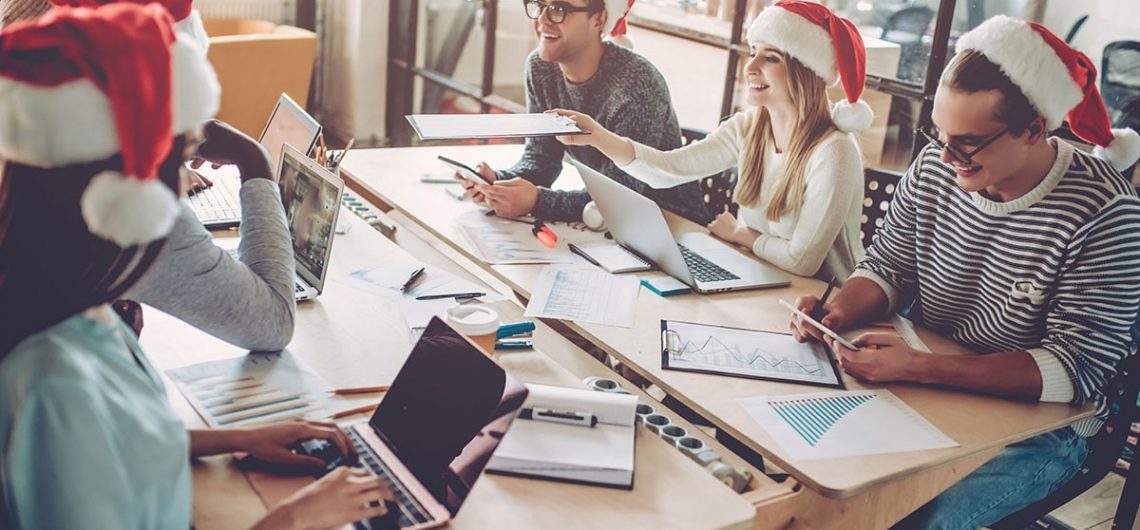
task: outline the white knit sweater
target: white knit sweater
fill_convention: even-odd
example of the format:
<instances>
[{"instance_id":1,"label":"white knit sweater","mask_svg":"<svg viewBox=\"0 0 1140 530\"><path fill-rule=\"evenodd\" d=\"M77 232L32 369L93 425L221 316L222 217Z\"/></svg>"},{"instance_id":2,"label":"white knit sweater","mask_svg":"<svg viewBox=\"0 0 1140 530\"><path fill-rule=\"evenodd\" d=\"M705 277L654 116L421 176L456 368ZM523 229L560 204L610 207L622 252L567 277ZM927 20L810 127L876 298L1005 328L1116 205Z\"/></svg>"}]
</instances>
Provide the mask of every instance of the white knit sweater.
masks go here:
<instances>
[{"instance_id":1,"label":"white knit sweater","mask_svg":"<svg viewBox=\"0 0 1140 530\"><path fill-rule=\"evenodd\" d=\"M741 205L739 216L744 223L761 234L751 249L757 256L787 271L802 276L815 276L825 280L835 276L841 279L847 278L864 255L860 232L860 225L864 178L861 155L854 136L835 131L814 148L807 165L805 200L803 207L773 222L767 219L765 211L778 181L783 176L785 154L777 154L771 145L767 151L759 204L752 206ZM664 152L634 142L635 160L620 169L654 188L666 188L693 181L743 163L748 131L757 111L753 108L730 117L705 139L675 150Z\"/></svg>"}]
</instances>

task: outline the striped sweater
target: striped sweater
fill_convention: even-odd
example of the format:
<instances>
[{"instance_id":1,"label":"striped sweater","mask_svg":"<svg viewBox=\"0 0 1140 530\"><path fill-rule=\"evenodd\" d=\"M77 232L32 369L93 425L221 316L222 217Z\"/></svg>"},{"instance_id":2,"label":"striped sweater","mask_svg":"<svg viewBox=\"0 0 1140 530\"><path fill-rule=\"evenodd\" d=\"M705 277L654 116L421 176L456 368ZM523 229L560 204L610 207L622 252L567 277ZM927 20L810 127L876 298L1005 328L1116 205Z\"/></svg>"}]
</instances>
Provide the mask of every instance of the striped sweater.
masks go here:
<instances>
[{"instance_id":1,"label":"striped sweater","mask_svg":"<svg viewBox=\"0 0 1140 530\"><path fill-rule=\"evenodd\" d=\"M1078 151L1062 140L1050 139L1059 154L1045 180L1025 195L1009 202L996 202L958 188L954 171L940 160L940 150L928 145L903 179L865 260L858 265L853 277L865 277L877 283L887 294L892 312L914 302L910 315L932 329L981 353L1028 350L1037 364L1042 378L1041 401L1098 404L1097 417L1073 425L1080 435L1090 436L1098 431L1107 412L1101 388L1115 374L1119 361L1137 350L1132 334L1140 303L1140 201L1131 185L1105 161Z\"/></svg>"}]
</instances>

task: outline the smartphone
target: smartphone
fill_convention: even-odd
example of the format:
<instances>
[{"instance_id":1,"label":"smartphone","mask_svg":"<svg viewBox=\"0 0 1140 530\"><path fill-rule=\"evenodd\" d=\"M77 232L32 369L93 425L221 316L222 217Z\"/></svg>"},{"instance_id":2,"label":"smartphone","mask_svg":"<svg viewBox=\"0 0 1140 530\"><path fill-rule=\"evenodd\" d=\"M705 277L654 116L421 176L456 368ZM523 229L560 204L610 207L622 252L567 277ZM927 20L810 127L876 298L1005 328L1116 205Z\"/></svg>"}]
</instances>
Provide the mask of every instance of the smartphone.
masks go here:
<instances>
[{"instance_id":1,"label":"smartphone","mask_svg":"<svg viewBox=\"0 0 1140 530\"><path fill-rule=\"evenodd\" d=\"M819 330L829 337L845 347L852 350L859 350L860 348L842 337L837 333L810 316L781 298L778 302L802 318L806 322Z\"/></svg>"},{"instance_id":2,"label":"smartphone","mask_svg":"<svg viewBox=\"0 0 1140 530\"><path fill-rule=\"evenodd\" d=\"M474 169L462 163L441 155L436 157L442 162L456 171L463 177L476 182L481 182L487 184L492 184L493 182L486 179Z\"/></svg>"}]
</instances>

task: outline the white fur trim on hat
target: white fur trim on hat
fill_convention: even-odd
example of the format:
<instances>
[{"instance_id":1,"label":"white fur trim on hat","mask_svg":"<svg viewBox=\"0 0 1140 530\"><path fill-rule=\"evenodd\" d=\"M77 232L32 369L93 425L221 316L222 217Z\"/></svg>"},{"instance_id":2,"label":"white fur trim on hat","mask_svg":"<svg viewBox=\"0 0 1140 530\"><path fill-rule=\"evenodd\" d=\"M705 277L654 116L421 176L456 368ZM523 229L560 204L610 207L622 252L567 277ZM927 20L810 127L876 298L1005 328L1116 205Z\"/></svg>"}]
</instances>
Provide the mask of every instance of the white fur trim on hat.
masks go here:
<instances>
[{"instance_id":1,"label":"white fur trim on hat","mask_svg":"<svg viewBox=\"0 0 1140 530\"><path fill-rule=\"evenodd\" d=\"M839 79L834 47L830 34L820 26L795 13L781 7L768 7L763 10L749 27L747 38L750 45L766 43L795 58L822 78L830 85L836 83Z\"/></svg>"},{"instance_id":2,"label":"white fur trim on hat","mask_svg":"<svg viewBox=\"0 0 1140 530\"><path fill-rule=\"evenodd\" d=\"M91 80L81 79L52 87L40 87L0 76L0 157L31 166L48 168L102 160L120 152L117 130L109 99ZM215 75L203 52L195 45L180 37L172 47L173 71L172 103L173 121L172 133L179 134L192 130L217 113L220 89Z\"/></svg>"},{"instance_id":3,"label":"white fur trim on hat","mask_svg":"<svg viewBox=\"0 0 1140 530\"><path fill-rule=\"evenodd\" d=\"M176 196L158 179L144 180L126 176L116 171L104 171L94 176L84 191L80 203L82 215L91 233L124 248L157 240L168 234L176 219L178 209Z\"/></svg>"},{"instance_id":4,"label":"white fur trim on hat","mask_svg":"<svg viewBox=\"0 0 1140 530\"><path fill-rule=\"evenodd\" d=\"M182 20L175 23L175 29L195 43L203 52L208 51L209 45L209 38L204 27L199 11L196 9L192 9L187 17Z\"/></svg>"},{"instance_id":5,"label":"white fur trim on hat","mask_svg":"<svg viewBox=\"0 0 1140 530\"><path fill-rule=\"evenodd\" d=\"M870 128L873 118L873 112L870 106L864 101L860 99L853 103L851 103L844 99L835 104L832 108L831 113L832 120L836 126L840 131L850 133L863 131Z\"/></svg>"},{"instance_id":6,"label":"white fur trim on hat","mask_svg":"<svg viewBox=\"0 0 1140 530\"><path fill-rule=\"evenodd\" d=\"M1032 105L1047 121L1047 126L1053 130L1061 125L1067 113L1083 99L1081 87L1073 80L1066 66L1040 34L1023 21L999 14L958 38L955 51L975 50L983 54L1016 84Z\"/></svg>"},{"instance_id":7,"label":"white fur trim on hat","mask_svg":"<svg viewBox=\"0 0 1140 530\"><path fill-rule=\"evenodd\" d=\"M1095 146L1092 154L1109 162L1119 171L1127 169L1140 160L1140 134L1131 129L1111 129L1114 139L1107 147Z\"/></svg>"},{"instance_id":8,"label":"white fur trim on hat","mask_svg":"<svg viewBox=\"0 0 1140 530\"><path fill-rule=\"evenodd\" d=\"M628 0L604 0L603 4L607 17L606 22L603 28L603 36L609 35L617 23L630 7Z\"/></svg>"}]
</instances>

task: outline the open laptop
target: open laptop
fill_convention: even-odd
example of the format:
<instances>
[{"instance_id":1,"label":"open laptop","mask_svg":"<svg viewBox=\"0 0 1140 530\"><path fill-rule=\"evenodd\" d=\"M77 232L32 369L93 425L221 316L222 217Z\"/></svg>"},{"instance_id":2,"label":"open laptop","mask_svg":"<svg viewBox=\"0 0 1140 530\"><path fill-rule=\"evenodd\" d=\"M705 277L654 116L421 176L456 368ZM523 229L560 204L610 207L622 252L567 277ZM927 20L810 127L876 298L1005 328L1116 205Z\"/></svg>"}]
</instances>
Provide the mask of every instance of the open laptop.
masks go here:
<instances>
[{"instance_id":1,"label":"open laptop","mask_svg":"<svg viewBox=\"0 0 1140 530\"><path fill-rule=\"evenodd\" d=\"M200 169L191 169L213 182L213 186L190 196L189 203L198 218L207 229L221 229L240 225L241 215L239 196L240 183L236 166L229 164L216 169L205 163ZM307 154L311 152L321 132L321 125L287 95L282 93L257 141L268 151L275 167L279 166L283 145L290 145Z\"/></svg>"},{"instance_id":2,"label":"open laptop","mask_svg":"<svg viewBox=\"0 0 1140 530\"><path fill-rule=\"evenodd\" d=\"M652 200L605 176L579 161L571 159L571 163L577 168L590 195L604 218L606 226L617 242L700 293L708 293L756 288L784 286L790 284L790 277L777 269L745 256L726 244L703 232L673 233L658 205Z\"/></svg>"},{"instance_id":3,"label":"open laptop","mask_svg":"<svg viewBox=\"0 0 1140 530\"><path fill-rule=\"evenodd\" d=\"M441 526L455 516L524 402L528 392L526 387L506 373L502 367L473 343L436 317L431 320L370 420L343 428L360 456L360 465L387 481L399 507L399 528L425 529ZM366 530L385 527L361 520L354 527Z\"/></svg>"},{"instance_id":4,"label":"open laptop","mask_svg":"<svg viewBox=\"0 0 1140 530\"><path fill-rule=\"evenodd\" d=\"M343 181L315 161L289 145L284 145L278 171L278 180L287 221L291 235L296 274L294 295L297 301L309 300L316 297L322 292L328 270L332 244L337 223L344 186ZM236 249L229 252L237 259L241 258Z\"/></svg>"}]
</instances>

